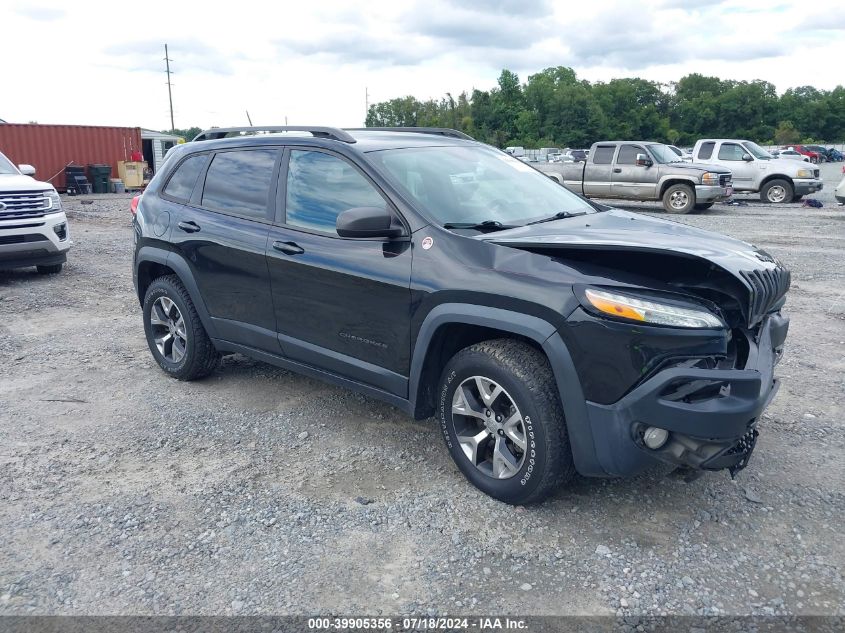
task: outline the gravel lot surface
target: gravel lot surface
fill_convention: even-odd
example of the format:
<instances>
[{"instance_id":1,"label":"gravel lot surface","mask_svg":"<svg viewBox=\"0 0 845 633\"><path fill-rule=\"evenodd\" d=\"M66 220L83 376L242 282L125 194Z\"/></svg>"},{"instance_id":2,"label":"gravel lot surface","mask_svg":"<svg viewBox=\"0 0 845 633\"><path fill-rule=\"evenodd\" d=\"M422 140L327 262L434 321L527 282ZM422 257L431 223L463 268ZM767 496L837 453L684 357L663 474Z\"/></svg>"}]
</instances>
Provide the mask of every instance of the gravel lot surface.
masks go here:
<instances>
[{"instance_id":1,"label":"gravel lot surface","mask_svg":"<svg viewBox=\"0 0 845 633\"><path fill-rule=\"evenodd\" d=\"M795 274L787 308L793 324L779 372L784 386L765 416L752 465L733 482L725 471L688 482L661 469L630 480L578 480L541 506L512 508L481 495L454 468L433 420L416 423L388 405L236 355L226 358L217 375L188 385L167 378L154 363L143 337L140 308L132 290L129 196L92 196L89 206L74 198L65 199L75 244L62 274L43 278L30 269L0 273L0 614L510 613L515 614L845 614L845 548L841 534L845 507L845 208L833 204L832 191L841 176L842 163L822 166L827 181L823 209L764 205L747 195L748 207L718 205L706 213L676 219L752 241L786 262ZM633 209L658 212L658 205L633 205Z\"/></svg>"}]
</instances>

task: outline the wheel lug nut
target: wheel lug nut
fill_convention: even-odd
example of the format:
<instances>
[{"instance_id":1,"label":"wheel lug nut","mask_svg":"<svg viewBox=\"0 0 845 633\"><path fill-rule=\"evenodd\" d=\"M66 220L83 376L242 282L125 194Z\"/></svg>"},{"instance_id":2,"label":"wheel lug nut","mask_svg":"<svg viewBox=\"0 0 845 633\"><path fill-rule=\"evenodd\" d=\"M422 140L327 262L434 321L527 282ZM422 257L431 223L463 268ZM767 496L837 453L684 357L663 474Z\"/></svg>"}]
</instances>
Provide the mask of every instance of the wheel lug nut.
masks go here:
<instances>
[{"instance_id":1,"label":"wheel lug nut","mask_svg":"<svg viewBox=\"0 0 845 633\"><path fill-rule=\"evenodd\" d=\"M492 414L493 413L489 410L485 410L485 415L486 417L490 417Z\"/></svg>"},{"instance_id":2,"label":"wheel lug nut","mask_svg":"<svg viewBox=\"0 0 845 633\"><path fill-rule=\"evenodd\" d=\"M504 431L501 429L498 430L498 435L504 437Z\"/></svg>"},{"instance_id":3,"label":"wheel lug nut","mask_svg":"<svg viewBox=\"0 0 845 633\"><path fill-rule=\"evenodd\" d=\"M501 415L497 415L495 419L496 419L496 422L501 422L502 420L503 419Z\"/></svg>"}]
</instances>

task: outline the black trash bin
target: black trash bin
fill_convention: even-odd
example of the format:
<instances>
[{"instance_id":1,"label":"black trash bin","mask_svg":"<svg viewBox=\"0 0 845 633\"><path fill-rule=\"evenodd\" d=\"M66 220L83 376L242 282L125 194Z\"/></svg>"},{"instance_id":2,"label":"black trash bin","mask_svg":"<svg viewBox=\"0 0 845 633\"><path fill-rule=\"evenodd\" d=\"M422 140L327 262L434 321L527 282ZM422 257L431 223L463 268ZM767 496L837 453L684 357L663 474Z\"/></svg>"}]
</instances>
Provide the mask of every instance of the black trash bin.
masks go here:
<instances>
[{"instance_id":1,"label":"black trash bin","mask_svg":"<svg viewBox=\"0 0 845 633\"><path fill-rule=\"evenodd\" d=\"M88 167L89 178L93 186L93 193L109 193L109 182L111 175L111 165L105 164L89 164Z\"/></svg>"}]
</instances>

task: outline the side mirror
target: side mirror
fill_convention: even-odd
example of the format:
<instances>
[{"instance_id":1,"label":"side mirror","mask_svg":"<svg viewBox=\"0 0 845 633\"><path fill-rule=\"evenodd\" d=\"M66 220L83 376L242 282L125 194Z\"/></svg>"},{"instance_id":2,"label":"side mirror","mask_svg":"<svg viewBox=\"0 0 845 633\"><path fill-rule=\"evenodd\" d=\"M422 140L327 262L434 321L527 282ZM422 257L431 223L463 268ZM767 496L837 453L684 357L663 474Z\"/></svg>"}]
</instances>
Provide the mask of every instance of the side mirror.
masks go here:
<instances>
[{"instance_id":1,"label":"side mirror","mask_svg":"<svg viewBox=\"0 0 845 633\"><path fill-rule=\"evenodd\" d=\"M399 224L394 222L394 217L385 207L357 207L348 209L339 214L336 221L336 230L339 236L353 238L389 238L401 236L403 229Z\"/></svg>"},{"instance_id":2,"label":"side mirror","mask_svg":"<svg viewBox=\"0 0 845 633\"><path fill-rule=\"evenodd\" d=\"M742 156L742 160L746 162L750 162L753 161L753 157L748 153L744 153Z\"/></svg>"},{"instance_id":3,"label":"side mirror","mask_svg":"<svg viewBox=\"0 0 845 633\"><path fill-rule=\"evenodd\" d=\"M653 164L646 154L642 153L636 154L636 165L639 166L649 167Z\"/></svg>"},{"instance_id":4,"label":"side mirror","mask_svg":"<svg viewBox=\"0 0 845 633\"><path fill-rule=\"evenodd\" d=\"M30 176L34 176L36 172L35 168L31 165L27 164L19 164L18 168L23 175Z\"/></svg>"}]
</instances>

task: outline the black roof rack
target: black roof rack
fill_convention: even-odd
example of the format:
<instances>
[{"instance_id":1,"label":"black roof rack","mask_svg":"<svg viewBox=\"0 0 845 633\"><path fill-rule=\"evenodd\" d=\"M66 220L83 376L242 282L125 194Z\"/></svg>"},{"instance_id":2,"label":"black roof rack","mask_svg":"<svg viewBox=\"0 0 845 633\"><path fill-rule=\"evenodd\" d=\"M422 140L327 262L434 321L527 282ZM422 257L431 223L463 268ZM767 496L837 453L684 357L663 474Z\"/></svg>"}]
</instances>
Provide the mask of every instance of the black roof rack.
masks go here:
<instances>
[{"instance_id":1,"label":"black roof rack","mask_svg":"<svg viewBox=\"0 0 845 633\"><path fill-rule=\"evenodd\" d=\"M447 128L421 127L367 127L363 128L345 128L350 131L379 131L400 132L428 134L470 140L475 140L474 138L460 131Z\"/></svg>"},{"instance_id":2,"label":"black roof rack","mask_svg":"<svg viewBox=\"0 0 845 633\"><path fill-rule=\"evenodd\" d=\"M355 143L356 139L343 130L338 128L321 126L249 126L241 127L213 128L202 132L193 139L193 141L213 140L223 138L228 134L234 132L309 132L315 137L332 139L348 143Z\"/></svg>"}]
</instances>

